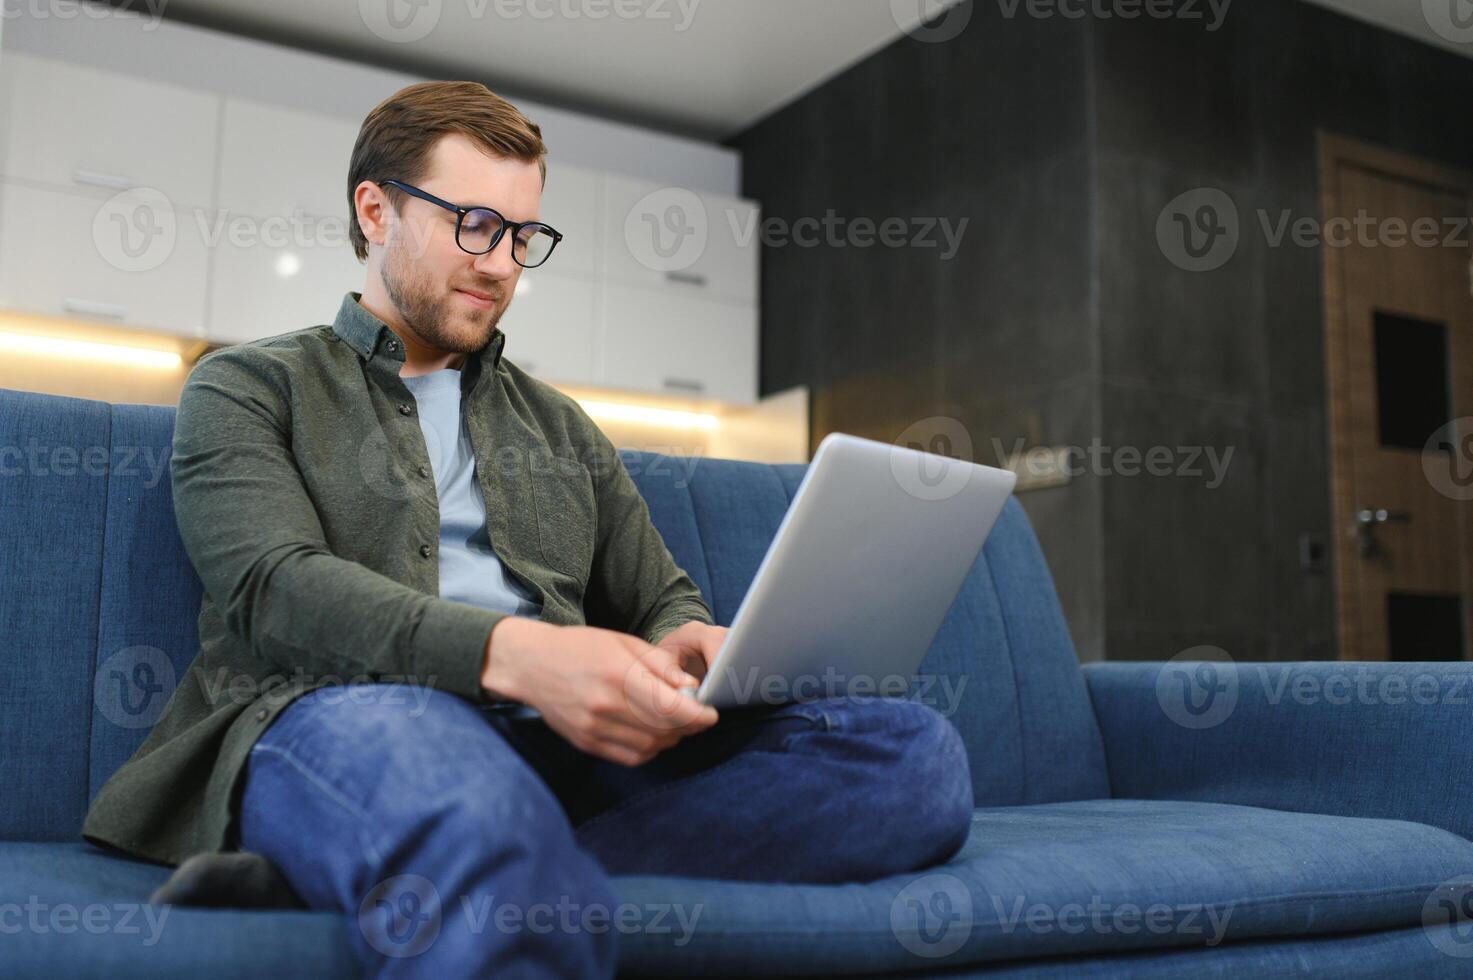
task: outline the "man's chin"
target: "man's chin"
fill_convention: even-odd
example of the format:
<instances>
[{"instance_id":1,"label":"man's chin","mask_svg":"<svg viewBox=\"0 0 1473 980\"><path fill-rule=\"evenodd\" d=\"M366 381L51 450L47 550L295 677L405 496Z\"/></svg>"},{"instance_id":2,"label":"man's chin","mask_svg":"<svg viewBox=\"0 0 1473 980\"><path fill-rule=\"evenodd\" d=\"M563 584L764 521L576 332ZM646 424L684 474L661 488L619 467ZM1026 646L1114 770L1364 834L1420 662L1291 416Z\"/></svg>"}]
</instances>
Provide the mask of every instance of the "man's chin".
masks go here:
<instances>
[{"instance_id":1,"label":"man's chin","mask_svg":"<svg viewBox=\"0 0 1473 980\"><path fill-rule=\"evenodd\" d=\"M482 349L493 339L498 328L499 317L488 322L478 317L461 319L465 329L456 332L455 336L442 338L444 349L466 354L474 353Z\"/></svg>"}]
</instances>

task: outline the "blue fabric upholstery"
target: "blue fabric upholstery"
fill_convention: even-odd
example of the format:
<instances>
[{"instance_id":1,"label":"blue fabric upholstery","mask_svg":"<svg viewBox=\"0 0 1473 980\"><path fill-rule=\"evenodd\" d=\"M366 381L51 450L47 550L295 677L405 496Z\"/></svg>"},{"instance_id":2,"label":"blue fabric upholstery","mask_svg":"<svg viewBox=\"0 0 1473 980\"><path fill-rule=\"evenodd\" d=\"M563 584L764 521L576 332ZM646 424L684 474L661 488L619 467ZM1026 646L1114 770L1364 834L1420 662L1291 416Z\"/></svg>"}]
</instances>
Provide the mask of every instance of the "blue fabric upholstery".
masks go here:
<instances>
[{"instance_id":1,"label":"blue fabric upholstery","mask_svg":"<svg viewBox=\"0 0 1473 980\"><path fill-rule=\"evenodd\" d=\"M1453 927L1406 928L1351 934L1331 934L1305 939L1249 941L1209 949L1191 948L1096 956L1064 957L952 969L868 976L867 980L942 978L949 980L1148 980L1285 980L1292 978L1333 978L1337 980L1383 980L1412 977L1422 980L1465 980L1471 973L1467 959L1444 954L1442 947L1471 941L1452 937Z\"/></svg>"},{"instance_id":2,"label":"blue fabric upholstery","mask_svg":"<svg viewBox=\"0 0 1473 980\"><path fill-rule=\"evenodd\" d=\"M925 874L845 886L790 886L632 876L615 879L621 900L646 907L678 905L701 910L692 941L682 945L680 931L632 933L621 938L621 965L629 975L683 977L720 974L836 976L912 968L908 976L1267 976L1258 963L1296 964L1302 975L1387 976L1386 963L1419 964L1419 976L1462 976L1447 967L1469 965L1435 947L1430 930L1377 927L1419 922L1426 897L1438 883L1473 870L1473 843L1424 825L1191 803L1095 801L977 810L970 840L950 863ZM50 977L59 961L78 976L186 976L207 956L211 972L238 976L253 941L268 934L288 947L277 963L288 975L348 977L357 975L343 931L355 920L334 915L171 909L155 928L133 908L134 931L22 930L0 943L0 975ZM165 878L168 869L103 853L83 844L0 842L0 901L36 903L43 923L55 906L98 907L115 923ZM971 902L962 942L948 956L927 957L925 943L898 943L894 915L934 875L936 893ZM1320 936L1357 936L1357 955ZM1144 912L1169 907L1159 926L1145 927ZM1186 945L1191 953L1120 952ZM1045 956L1058 966L1009 965ZM1361 972L1368 954L1384 971ZM1473 944L1473 937L1446 937L1446 945ZM980 971L982 962L997 964L1001 973Z\"/></svg>"},{"instance_id":3,"label":"blue fabric upholstery","mask_svg":"<svg viewBox=\"0 0 1473 980\"><path fill-rule=\"evenodd\" d=\"M147 895L169 875L169 868L110 855L85 843L37 843L0 841L0 909L19 905L0 926L0 975L9 980L67 980L136 978L194 980L202 976L257 980L261 977L355 978L361 974L344 932L351 921L336 913L197 909L146 905Z\"/></svg>"},{"instance_id":4,"label":"blue fabric upholstery","mask_svg":"<svg viewBox=\"0 0 1473 980\"><path fill-rule=\"evenodd\" d=\"M115 462L108 483L98 650L99 684L108 685L112 670L142 662L167 663L175 678L182 678L198 649L197 621L202 587L185 553L174 522L168 463L174 416L173 409L154 406L117 405L112 412L112 456ZM89 801L112 772L132 755L149 729L111 724L92 724L89 757ZM116 687L96 696L117 703ZM155 717L163 704L149 704Z\"/></svg>"},{"instance_id":5,"label":"blue fabric upholstery","mask_svg":"<svg viewBox=\"0 0 1473 980\"><path fill-rule=\"evenodd\" d=\"M666 902L702 909L695 941L679 946L680 935L637 934L626 937L621 958L656 976L687 977L725 970L744 975L823 975L1140 948L1367 930L1420 922L1425 902L1439 883L1473 872L1473 842L1425 825L1197 803L1105 800L976 810L970 840L950 863L926 873L839 888L626 877L618 881L623 899L638 904ZM897 942L896 915L906 928L906 902L914 897L928 904L938 899L959 916L955 951L936 941ZM1144 914L1154 906L1161 922L1145 923Z\"/></svg>"},{"instance_id":6,"label":"blue fabric upholstery","mask_svg":"<svg viewBox=\"0 0 1473 980\"><path fill-rule=\"evenodd\" d=\"M98 643L108 467L95 462L111 445L111 409L103 403L0 393L0 663L0 832L0 839L75 840L88 800L87 746L92 704L92 677Z\"/></svg>"},{"instance_id":7,"label":"blue fabric upholstery","mask_svg":"<svg viewBox=\"0 0 1473 980\"><path fill-rule=\"evenodd\" d=\"M6 750L0 757L0 784L14 789L0 797L0 839L76 840L88 802L111 773L129 757L147 734L147 727L118 723L112 673L146 661L182 676L196 653L200 586L175 530L168 465L175 411L166 407L103 404L84 400L0 391L0 587L0 628L9 648L0 656L0 732Z\"/></svg>"},{"instance_id":8,"label":"blue fabric upholstery","mask_svg":"<svg viewBox=\"0 0 1473 980\"><path fill-rule=\"evenodd\" d=\"M1262 664L1211 664L1199 680L1196 664L1098 663L1085 671L1107 747L1112 796L1212 801L1318 813L1382 817L1421 822L1473 838L1473 771L1457 752L1473 742L1473 664L1325 662ZM1172 717L1186 690L1202 713L1186 728Z\"/></svg>"},{"instance_id":9,"label":"blue fabric upholstery","mask_svg":"<svg viewBox=\"0 0 1473 980\"><path fill-rule=\"evenodd\" d=\"M1467 708L1409 703L1306 704L1282 692L1280 670L1325 681L1335 664L1235 668L1235 710L1213 728L1184 728L1164 710L1159 664L1078 667L1049 574L1020 504L1010 501L929 650L912 694L943 709L966 738L978 808L968 844L949 865L915 876L836 886L791 887L641 876L615 880L626 902L700 905L700 925L687 945L659 933L628 934L621 943L621 966L627 975L692 975L698 972L968 976L1386 975L1393 966L1430 977L1467 975L1468 960L1443 951L1473 944L1466 925L1419 924L1434 886L1473 872L1467 775L1437 750L1467 742ZM0 977L356 976L345 935L356 919L327 913L173 909L153 944L138 907L169 869L100 852L77 839L88 798L145 737L146 723L116 723L115 673L145 659L155 671L181 677L195 651L199 587L174 528L167 465L174 411L0 391L0 787ZM718 621L729 625L805 469L624 451L622 455L668 545L702 590ZM117 917L130 902L139 931L8 927L30 902ZM1069 927L1071 908L1175 906L1180 927L1159 931ZM965 937L941 957L916 946L916 900L940 915L968 905ZM1209 905L1226 919L1226 943L1208 948L1179 918ZM1058 920L1051 930L1014 918L1019 903ZM1465 667L1435 667L1446 695ZM1419 673L1419 668L1377 665L1376 677Z\"/></svg>"}]
</instances>

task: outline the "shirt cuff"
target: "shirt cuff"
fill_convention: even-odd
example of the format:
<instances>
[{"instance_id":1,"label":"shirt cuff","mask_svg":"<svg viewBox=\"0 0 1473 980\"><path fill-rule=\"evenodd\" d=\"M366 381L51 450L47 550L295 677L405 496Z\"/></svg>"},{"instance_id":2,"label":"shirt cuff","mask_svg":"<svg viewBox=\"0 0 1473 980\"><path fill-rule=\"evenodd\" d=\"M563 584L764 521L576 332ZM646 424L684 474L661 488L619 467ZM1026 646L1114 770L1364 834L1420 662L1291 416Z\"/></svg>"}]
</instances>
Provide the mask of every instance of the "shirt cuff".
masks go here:
<instances>
[{"instance_id":1,"label":"shirt cuff","mask_svg":"<svg viewBox=\"0 0 1473 980\"><path fill-rule=\"evenodd\" d=\"M446 690L478 703L488 703L481 681L481 672L492 629L510 614L432 597L426 607L413 641L414 683Z\"/></svg>"},{"instance_id":2,"label":"shirt cuff","mask_svg":"<svg viewBox=\"0 0 1473 980\"><path fill-rule=\"evenodd\" d=\"M645 637L646 642L656 645L671 632L690 621L697 621L710 625L714 625L710 616L703 608L697 609L691 609L687 608L649 630Z\"/></svg>"}]
</instances>

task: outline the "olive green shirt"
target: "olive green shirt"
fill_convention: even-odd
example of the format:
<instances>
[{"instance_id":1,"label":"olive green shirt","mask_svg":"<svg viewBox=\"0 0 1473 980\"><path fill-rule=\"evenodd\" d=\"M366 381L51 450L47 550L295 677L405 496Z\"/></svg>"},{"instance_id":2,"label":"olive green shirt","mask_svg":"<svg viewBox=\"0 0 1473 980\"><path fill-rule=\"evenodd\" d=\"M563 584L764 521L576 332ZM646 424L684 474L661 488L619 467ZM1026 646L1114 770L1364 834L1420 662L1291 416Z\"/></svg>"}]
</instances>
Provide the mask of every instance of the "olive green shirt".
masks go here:
<instances>
[{"instance_id":1,"label":"olive green shirt","mask_svg":"<svg viewBox=\"0 0 1473 980\"><path fill-rule=\"evenodd\" d=\"M490 631L507 613L441 599L438 587L439 514L433 475L414 399L400 377L404 347L394 332L348 292L332 325L308 328L213 352L193 369L180 396L170 468L180 538L205 588L198 620L200 651L140 749L104 784L85 815L82 838L147 859L176 865L194 853L234 849L239 782L250 747L287 703L311 689L337 683L395 682L439 688L478 703L490 703L479 682ZM695 584L670 555L615 447L575 401L502 357L507 335L498 329L484 349L466 356L461 378L465 412L491 539L506 571L542 597L542 622L614 628L654 643L685 621L714 621Z\"/></svg>"}]
</instances>

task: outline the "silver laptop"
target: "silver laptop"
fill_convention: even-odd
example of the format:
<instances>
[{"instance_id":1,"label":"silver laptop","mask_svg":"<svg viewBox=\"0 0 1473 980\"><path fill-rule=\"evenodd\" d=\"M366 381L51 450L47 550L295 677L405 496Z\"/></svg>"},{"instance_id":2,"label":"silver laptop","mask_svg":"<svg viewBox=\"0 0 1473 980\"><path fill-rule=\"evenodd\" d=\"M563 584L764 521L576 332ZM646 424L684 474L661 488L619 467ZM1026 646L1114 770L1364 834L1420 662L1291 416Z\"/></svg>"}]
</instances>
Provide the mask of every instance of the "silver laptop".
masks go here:
<instances>
[{"instance_id":1,"label":"silver laptop","mask_svg":"<svg viewBox=\"0 0 1473 980\"><path fill-rule=\"evenodd\" d=\"M835 432L823 438L695 698L716 708L782 703L861 694L903 696L1017 481L1013 472Z\"/></svg>"}]
</instances>

